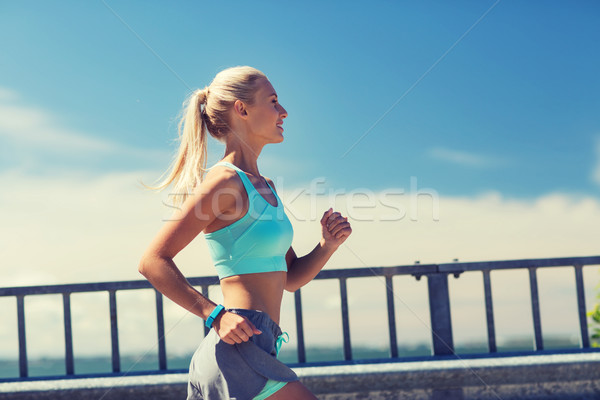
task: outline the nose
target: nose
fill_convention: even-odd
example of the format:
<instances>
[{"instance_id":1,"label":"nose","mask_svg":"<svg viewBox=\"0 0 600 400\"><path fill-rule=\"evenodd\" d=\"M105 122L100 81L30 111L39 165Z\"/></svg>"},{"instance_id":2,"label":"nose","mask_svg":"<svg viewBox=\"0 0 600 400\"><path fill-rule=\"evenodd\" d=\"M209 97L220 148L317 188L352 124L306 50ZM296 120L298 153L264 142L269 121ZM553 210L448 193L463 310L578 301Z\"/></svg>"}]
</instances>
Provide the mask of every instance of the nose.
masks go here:
<instances>
[{"instance_id":1,"label":"nose","mask_svg":"<svg viewBox=\"0 0 600 400\"><path fill-rule=\"evenodd\" d=\"M280 112L279 112L282 119L287 117L288 115L287 111L286 110L283 106L280 105Z\"/></svg>"}]
</instances>

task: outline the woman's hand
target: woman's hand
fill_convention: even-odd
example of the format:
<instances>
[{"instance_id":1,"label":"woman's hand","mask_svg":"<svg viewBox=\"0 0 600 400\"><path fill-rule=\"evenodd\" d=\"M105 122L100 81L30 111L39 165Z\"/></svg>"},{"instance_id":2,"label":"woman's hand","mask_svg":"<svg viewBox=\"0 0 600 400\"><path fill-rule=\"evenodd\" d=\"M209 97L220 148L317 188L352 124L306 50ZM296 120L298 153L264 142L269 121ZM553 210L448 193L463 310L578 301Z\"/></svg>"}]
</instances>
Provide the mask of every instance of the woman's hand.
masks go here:
<instances>
[{"instance_id":1,"label":"woman's hand","mask_svg":"<svg viewBox=\"0 0 600 400\"><path fill-rule=\"evenodd\" d=\"M262 332L255 327L246 317L230 312L224 310L214 321L213 326L220 338L226 343L231 345L248 341L253 334L261 334Z\"/></svg>"},{"instance_id":2,"label":"woman's hand","mask_svg":"<svg viewBox=\"0 0 600 400\"><path fill-rule=\"evenodd\" d=\"M348 237L352 231L347 217L342 217L339 212L333 212L333 208L331 208L325 212L321 220L322 230L322 238L321 242L323 246L333 249L337 249Z\"/></svg>"}]
</instances>

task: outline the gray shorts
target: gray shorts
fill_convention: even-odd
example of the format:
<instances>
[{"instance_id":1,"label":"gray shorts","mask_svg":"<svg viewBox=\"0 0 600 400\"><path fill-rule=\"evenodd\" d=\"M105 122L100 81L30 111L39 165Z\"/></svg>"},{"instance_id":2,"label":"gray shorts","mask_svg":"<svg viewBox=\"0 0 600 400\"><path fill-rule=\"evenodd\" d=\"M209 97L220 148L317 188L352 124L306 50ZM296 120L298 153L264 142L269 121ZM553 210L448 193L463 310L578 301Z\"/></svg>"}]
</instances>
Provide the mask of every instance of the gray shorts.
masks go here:
<instances>
[{"instance_id":1,"label":"gray shorts","mask_svg":"<svg viewBox=\"0 0 600 400\"><path fill-rule=\"evenodd\" d=\"M253 335L248 342L230 345L222 341L212 328L209 333L202 341L194 354L190 363L187 400L219 400L223 399L248 400L260 393L268 379L284 382L299 380L295 372L276 358L276 340L282 333L280 327L271 319L267 313L261 311L236 308L226 310L248 318L262 333L258 335Z\"/></svg>"}]
</instances>

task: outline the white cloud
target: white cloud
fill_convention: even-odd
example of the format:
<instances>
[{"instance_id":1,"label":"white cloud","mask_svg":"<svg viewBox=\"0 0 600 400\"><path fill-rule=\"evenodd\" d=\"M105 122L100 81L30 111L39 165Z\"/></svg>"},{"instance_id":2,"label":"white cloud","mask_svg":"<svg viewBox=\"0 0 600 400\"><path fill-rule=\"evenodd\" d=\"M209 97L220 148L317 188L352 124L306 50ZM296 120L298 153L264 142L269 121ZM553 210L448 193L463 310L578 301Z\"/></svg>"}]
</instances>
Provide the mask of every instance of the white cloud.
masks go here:
<instances>
[{"instance_id":1,"label":"white cloud","mask_svg":"<svg viewBox=\"0 0 600 400\"><path fill-rule=\"evenodd\" d=\"M488 167L506 165L507 161L501 158L493 156L477 154L468 152L440 147L434 147L427 152L429 156L436 159L449 162L460 165L472 167Z\"/></svg>"},{"instance_id":2,"label":"white cloud","mask_svg":"<svg viewBox=\"0 0 600 400\"><path fill-rule=\"evenodd\" d=\"M80 160L89 157L112 155L130 159L149 160L163 159L169 156L165 151L139 148L130 146L70 129L62 124L56 116L46 110L34 106L18 104L20 99L18 93L8 89L0 87L0 139L5 147L9 146L21 154L18 158L25 158L33 154L34 156L53 154L60 154L61 160L70 159Z\"/></svg>"},{"instance_id":3,"label":"white cloud","mask_svg":"<svg viewBox=\"0 0 600 400\"><path fill-rule=\"evenodd\" d=\"M73 151L83 151L87 152L96 151L106 152L115 150L115 144L111 142L67 131L63 128L58 128L57 123L51 116L44 111L36 108L10 105L0 104L0 134L5 137L17 142L30 146L36 146L58 150L67 153Z\"/></svg>"},{"instance_id":4,"label":"white cloud","mask_svg":"<svg viewBox=\"0 0 600 400\"><path fill-rule=\"evenodd\" d=\"M18 99L18 94L13 90L6 88L0 87L0 100L4 101L9 100L14 100Z\"/></svg>"},{"instance_id":5,"label":"white cloud","mask_svg":"<svg viewBox=\"0 0 600 400\"><path fill-rule=\"evenodd\" d=\"M505 198L496 192L474 197L440 197L439 202L439 220L435 221L431 198L421 196L413 203L408 195L382 201L386 193L376 193L375 207L354 209L346 196L312 198L307 195L295 196L295 189L279 185L278 189L295 229L293 246L300 257L315 248L320 236L320 216L330 206L351 218L353 234L327 264L327 268L341 268L413 264L415 260L425 263L451 262L454 258L466 261L598 255L597 239L600 222L600 201L590 197L576 197L562 193L553 193L531 200ZM97 177L75 176L41 179L14 171L0 173L0 193L2 260L0 267L0 286L27 285L142 279L137 270L138 259L171 212L163 203L168 195L150 194L136 185L137 180L156 175L148 171L118 173ZM367 343L374 330L363 330L357 320L368 319L377 328L378 342L386 343L387 337L383 279L373 278L360 283L349 280L351 321L354 344ZM418 282L413 277L401 277L395 282L399 327L402 342L430 340L425 278ZM303 289L307 343L314 344L340 337L339 309L322 310L323 299L332 304L338 289L335 281L328 286L315 282ZM494 302L498 309L498 327L503 326L502 315L513 315L513 319L501 333L507 335L530 325L528 313L505 314L516 303L509 289L525 278L509 273L494 277ZM183 353L192 351L200 338L185 333L197 330L198 321L167 301L167 330L173 328L168 350ZM201 235L175 257L175 262L187 277L215 274L205 241ZM457 280L451 279L453 302L474 316L482 303L479 274L472 280L465 274ZM122 329L122 351L142 348L146 344L136 342L134 332L154 336L152 324L120 318ZM552 296L567 305L572 299L572 282L562 276L547 279L547 287L540 287L541 297L551 289ZM466 317L456 310L456 334L468 340L475 335L485 335L480 317ZM544 320L544 332L563 332L574 310L551 310L554 317ZM0 355L13 354L14 331L4 330L0 336ZM92 331L89 320L73 321L77 344L87 342L80 335ZM48 351L60 353L61 346L49 346L32 344L32 356ZM41 329L47 320L34 320L45 309L28 317L28 329ZM589 305L593 299L597 275L589 275L586 284ZM13 321L15 307L0 307L0 320ZM292 308L281 319L288 332L294 332ZM152 322L153 306L139 305L138 309L147 310L148 315L138 317ZM51 312L58 324L63 319L59 303ZM518 304L520 310L529 310L530 304L525 300ZM394 221L391 203L399 210ZM107 320L100 323L104 333ZM288 293L286 304L293 304Z\"/></svg>"}]
</instances>

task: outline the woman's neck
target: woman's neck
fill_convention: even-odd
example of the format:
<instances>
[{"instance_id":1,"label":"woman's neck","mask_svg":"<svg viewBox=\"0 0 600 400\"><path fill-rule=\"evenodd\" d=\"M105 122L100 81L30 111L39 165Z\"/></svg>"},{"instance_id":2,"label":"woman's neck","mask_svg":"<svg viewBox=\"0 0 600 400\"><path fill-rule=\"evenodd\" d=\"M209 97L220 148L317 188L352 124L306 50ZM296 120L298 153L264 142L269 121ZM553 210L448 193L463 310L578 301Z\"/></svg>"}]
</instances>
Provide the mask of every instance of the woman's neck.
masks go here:
<instances>
[{"instance_id":1,"label":"woman's neck","mask_svg":"<svg viewBox=\"0 0 600 400\"><path fill-rule=\"evenodd\" d=\"M230 151L226 151L222 159L222 160L229 162L246 172L256 176L260 176L257 163L258 154L254 154L247 152L243 153L238 150L234 150Z\"/></svg>"}]
</instances>

